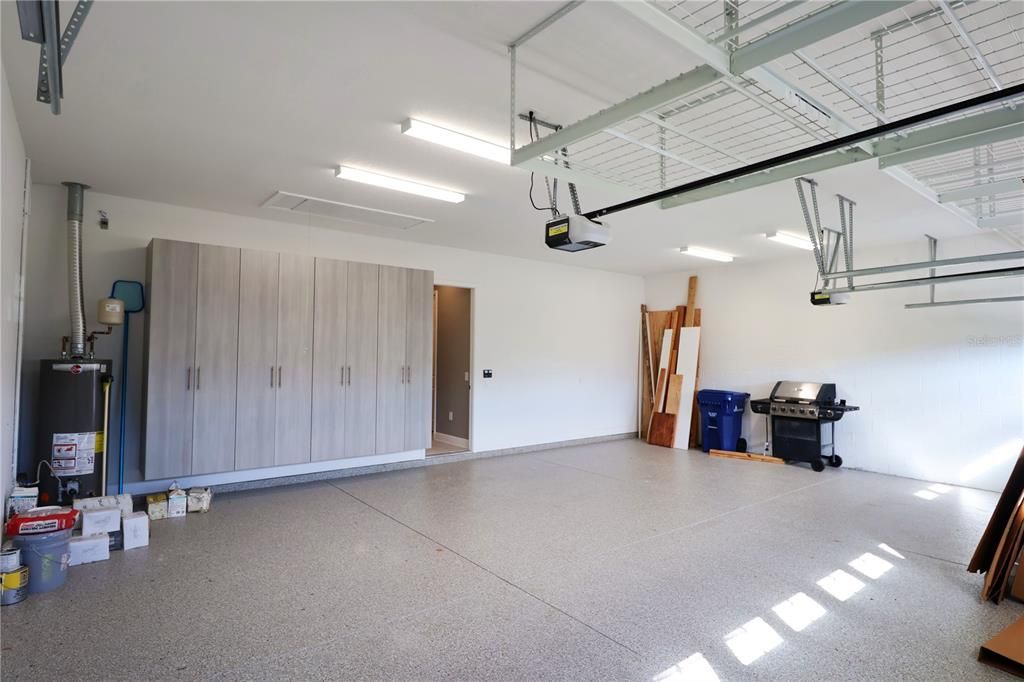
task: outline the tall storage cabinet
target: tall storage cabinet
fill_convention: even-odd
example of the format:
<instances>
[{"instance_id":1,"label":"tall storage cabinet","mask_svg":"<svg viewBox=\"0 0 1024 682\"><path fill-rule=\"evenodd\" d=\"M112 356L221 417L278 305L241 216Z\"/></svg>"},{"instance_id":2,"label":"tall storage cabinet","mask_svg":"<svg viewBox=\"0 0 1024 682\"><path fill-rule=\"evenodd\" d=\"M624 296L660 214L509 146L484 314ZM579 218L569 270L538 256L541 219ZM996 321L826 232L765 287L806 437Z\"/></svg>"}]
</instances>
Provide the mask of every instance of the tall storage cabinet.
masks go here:
<instances>
[{"instance_id":1,"label":"tall storage cabinet","mask_svg":"<svg viewBox=\"0 0 1024 682\"><path fill-rule=\"evenodd\" d=\"M381 266L380 272L378 347L377 440L376 451L381 454L429 447L432 382L432 324L433 272Z\"/></svg>"},{"instance_id":2,"label":"tall storage cabinet","mask_svg":"<svg viewBox=\"0 0 1024 682\"><path fill-rule=\"evenodd\" d=\"M143 462L144 475L148 479L169 478L190 472L192 459L193 367L195 349L198 248L197 244L155 239L147 250L147 266L146 366L143 423L146 456Z\"/></svg>"},{"instance_id":3,"label":"tall storage cabinet","mask_svg":"<svg viewBox=\"0 0 1024 682\"><path fill-rule=\"evenodd\" d=\"M201 245L198 249L198 265L195 346L193 436L191 474L201 474L234 470L239 308L240 249Z\"/></svg>"},{"instance_id":4,"label":"tall storage cabinet","mask_svg":"<svg viewBox=\"0 0 1024 682\"><path fill-rule=\"evenodd\" d=\"M406 359L409 282L409 271L403 268L380 266L378 336L376 422L376 453L381 454L403 451L405 447L406 383L407 364Z\"/></svg>"},{"instance_id":5,"label":"tall storage cabinet","mask_svg":"<svg viewBox=\"0 0 1024 682\"><path fill-rule=\"evenodd\" d=\"M406 369L405 450L429 449L432 439L432 428L431 423L433 387L432 383L433 347L433 272L421 270L409 270L409 274L406 321Z\"/></svg>"},{"instance_id":6,"label":"tall storage cabinet","mask_svg":"<svg viewBox=\"0 0 1024 682\"><path fill-rule=\"evenodd\" d=\"M154 239L147 253L146 385L144 391L145 477L150 480L372 455L428 448L430 442L433 274L427 271Z\"/></svg>"},{"instance_id":7,"label":"tall storage cabinet","mask_svg":"<svg viewBox=\"0 0 1024 682\"><path fill-rule=\"evenodd\" d=\"M317 258L316 265L315 294L312 423L312 461L364 456L375 452L376 424L378 283L379 268L375 265Z\"/></svg>"},{"instance_id":8,"label":"tall storage cabinet","mask_svg":"<svg viewBox=\"0 0 1024 682\"><path fill-rule=\"evenodd\" d=\"M280 253L279 307L277 333L277 376L275 457L273 463L277 465L310 462L314 291L314 258Z\"/></svg>"},{"instance_id":9,"label":"tall storage cabinet","mask_svg":"<svg viewBox=\"0 0 1024 682\"><path fill-rule=\"evenodd\" d=\"M279 287L279 254L242 249L241 257L238 362L238 388L236 442L234 457L235 469L243 469L273 466L276 446L277 362Z\"/></svg>"}]
</instances>

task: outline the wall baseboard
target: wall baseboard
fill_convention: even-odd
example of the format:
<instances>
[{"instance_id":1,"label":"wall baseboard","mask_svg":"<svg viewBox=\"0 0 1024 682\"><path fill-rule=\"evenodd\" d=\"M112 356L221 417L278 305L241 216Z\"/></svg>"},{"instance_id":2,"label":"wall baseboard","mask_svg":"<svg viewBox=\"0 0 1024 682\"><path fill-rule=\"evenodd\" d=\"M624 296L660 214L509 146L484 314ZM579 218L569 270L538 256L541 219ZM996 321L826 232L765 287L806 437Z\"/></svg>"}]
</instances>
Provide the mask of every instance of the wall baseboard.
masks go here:
<instances>
[{"instance_id":1,"label":"wall baseboard","mask_svg":"<svg viewBox=\"0 0 1024 682\"><path fill-rule=\"evenodd\" d=\"M467 452L433 455L424 459L416 459L397 462L308 473L304 474L214 485L215 492L220 493L291 485L416 468L498 456L521 454L554 449L636 438L636 432L623 433L537 444L480 452Z\"/></svg>"},{"instance_id":2,"label":"wall baseboard","mask_svg":"<svg viewBox=\"0 0 1024 682\"><path fill-rule=\"evenodd\" d=\"M433 431L433 438L436 440L446 444L458 447L469 448L469 443L468 439L462 438L437 431Z\"/></svg>"}]
</instances>

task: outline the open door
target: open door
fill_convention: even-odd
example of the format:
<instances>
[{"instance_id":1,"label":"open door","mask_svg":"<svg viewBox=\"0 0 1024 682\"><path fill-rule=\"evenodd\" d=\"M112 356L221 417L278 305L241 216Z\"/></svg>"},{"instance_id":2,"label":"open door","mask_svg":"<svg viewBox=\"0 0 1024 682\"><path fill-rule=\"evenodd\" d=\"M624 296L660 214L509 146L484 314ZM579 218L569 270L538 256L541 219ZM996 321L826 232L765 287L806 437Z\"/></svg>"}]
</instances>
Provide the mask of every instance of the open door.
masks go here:
<instances>
[{"instance_id":1,"label":"open door","mask_svg":"<svg viewBox=\"0 0 1024 682\"><path fill-rule=\"evenodd\" d=\"M426 451L428 455L448 454L470 450L471 386L471 328L472 290L467 288L440 285L435 287L434 328L434 429L432 447Z\"/></svg>"}]
</instances>

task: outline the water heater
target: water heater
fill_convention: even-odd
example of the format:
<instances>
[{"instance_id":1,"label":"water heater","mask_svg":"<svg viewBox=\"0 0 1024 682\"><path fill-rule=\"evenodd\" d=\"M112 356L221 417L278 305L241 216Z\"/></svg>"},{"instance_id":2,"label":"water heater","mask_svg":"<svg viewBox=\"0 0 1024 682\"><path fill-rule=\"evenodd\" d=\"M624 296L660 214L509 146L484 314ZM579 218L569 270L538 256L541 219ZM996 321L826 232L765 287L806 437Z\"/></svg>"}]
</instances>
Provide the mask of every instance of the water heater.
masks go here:
<instances>
[{"instance_id":1,"label":"water heater","mask_svg":"<svg viewBox=\"0 0 1024 682\"><path fill-rule=\"evenodd\" d=\"M39 478L40 504L70 504L74 498L103 495L102 482L106 456L104 382L109 380L111 361L103 359L58 358L40 361L40 403L36 453L49 463L49 467L42 465Z\"/></svg>"}]
</instances>

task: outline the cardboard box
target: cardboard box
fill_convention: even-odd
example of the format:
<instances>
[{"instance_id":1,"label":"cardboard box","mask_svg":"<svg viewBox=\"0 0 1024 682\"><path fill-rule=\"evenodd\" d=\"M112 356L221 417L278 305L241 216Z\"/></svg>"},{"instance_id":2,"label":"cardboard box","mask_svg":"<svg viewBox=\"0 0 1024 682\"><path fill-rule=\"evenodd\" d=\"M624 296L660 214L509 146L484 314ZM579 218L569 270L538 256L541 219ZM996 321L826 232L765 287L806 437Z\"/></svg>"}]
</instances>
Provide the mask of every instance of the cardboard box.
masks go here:
<instances>
[{"instance_id":1,"label":"cardboard box","mask_svg":"<svg viewBox=\"0 0 1024 682\"><path fill-rule=\"evenodd\" d=\"M979 650L978 661L1024 678L1024 616L984 644Z\"/></svg>"},{"instance_id":2,"label":"cardboard box","mask_svg":"<svg viewBox=\"0 0 1024 682\"><path fill-rule=\"evenodd\" d=\"M166 493L155 493L146 496L147 510L148 517L152 520L166 519L168 515L168 497Z\"/></svg>"},{"instance_id":3,"label":"cardboard box","mask_svg":"<svg viewBox=\"0 0 1024 682\"><path fill-rule=\"evenodd\" d=\"M1017 566L1016 575L1011 585L1010 596L1016 600L1024 602L1024 560Z\"/></svg>"},{"instance_id":4,"label":"cardboard box","mask_svg":"<svg viewBox=\"0 0 1024 682\"><path fill-rule=\"evenodd\" d=\"M181 517L186 515L187 511L187 505L188 495L184 490L177 488L173 488L167 493L168 503L168 508L167 517Z\"/></svg>"},{"instance_id":5,"label":"cardboard box","mask_svg":"<svg viewBox=\"0 0 1024 682\"><path fill-rule=\"evenodd\" d=\"M38 494L38 487L15 487L12 492L9 498L8 511L8 516L24 512L37 506Z\"/></svg>"},{"instance_id":6,"label":"cardboard box","mask_svg":"<svg viewBox=\"0 0 1024 682\"><path fill-rule=\"evenodd\" d=\"M123 546L125 550L141 547L148 546L149 542L149 528L150 516L145 512L135 512L122 518L123 528Z\"/></svg>"},{"instance_id":7,"label":"cardboard box","mask_svg":"<svg viewBox=\"0 0 1024 682\"><path fill-rule=\"evenodd\" d=\"M212 490L208 487L193 487L188 490L188 496L187 511L190 513L197 512L201 513L208 512L210 508L212 499Z\"/></svg>"},{"instance_id":8,"label":"cardboard box","mask_svg":"<svg viewBox=\"0 0 1024 682\"><path fill-rule=\"evenodd\" d=\"M83 511L87 510L116 508L120 510L122 515L129 514L134 511L131 495L127 494L84 498L75 499L73 503L73 508Z\"/></svg>"},{"instance_id":9,"label":"cardboard box","mask_svg":"<svg viewBox=\"0 0 1024 682\"><path fill-rule=\"evenodd\" d=\"M109 539L107 533L96 533L98 534L76 536L72 537L69 542L70 554L69 566L73 566L105 560L109 559Z\"/></svg>"},{"instance_id":10,"label":"cardboard box","mask_svg":"<svg viewBox=\"0 0 1024 682\"><path fill-rule=\"evenodd\" d=\"M119 508L115 507L114 508L96 509L86 510L82 512L82 532L83 536L88 536L100 533L108 533L120 530L121 522L121 512Z\"/></svg>"}]
</instances>

